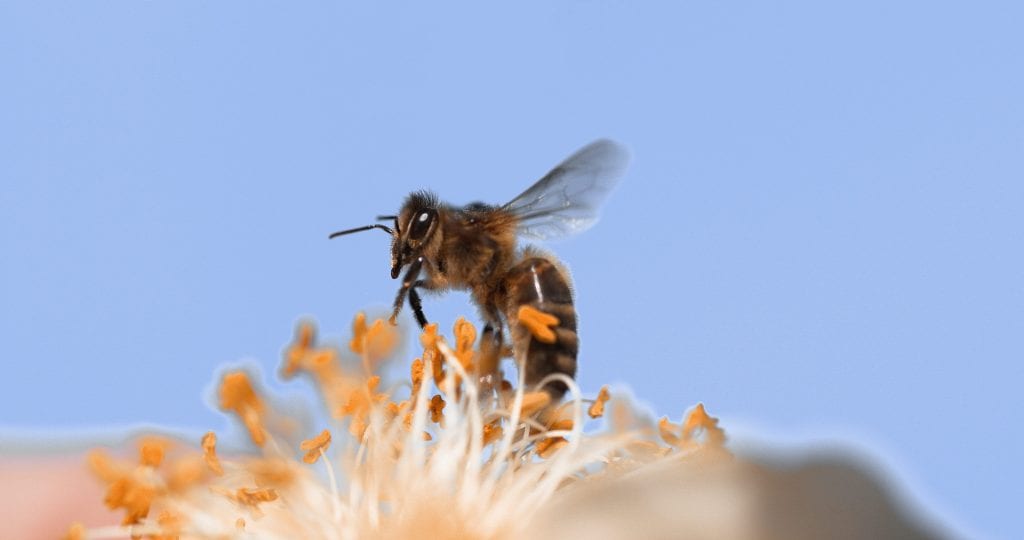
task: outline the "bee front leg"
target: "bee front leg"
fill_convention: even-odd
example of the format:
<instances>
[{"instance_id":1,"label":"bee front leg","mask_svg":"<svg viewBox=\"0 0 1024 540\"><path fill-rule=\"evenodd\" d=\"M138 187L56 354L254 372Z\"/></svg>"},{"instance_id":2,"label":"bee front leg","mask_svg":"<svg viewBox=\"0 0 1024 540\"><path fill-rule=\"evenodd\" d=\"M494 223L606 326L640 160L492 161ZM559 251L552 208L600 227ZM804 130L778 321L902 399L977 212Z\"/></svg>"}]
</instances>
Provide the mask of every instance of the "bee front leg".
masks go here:
<instances>
[{"instance_id":1,"label":"bee front leg","mask_svg":"<svg viewBox=\"0 0 1024 540\"><path fill-rule=\"evenodd\" d=\"M422 306L420 297L417 291L417 287L430 288L424 280L417 280L411 287L409 290L409 302L410 306L413 310L416 319L421 328L423 328L428 324L429 324L422 310Z\"/></svg>"},{"instance_id":2,"label":"bee front leg","mask_svg":"<svg viewBox=\"0 0 1024 540\"><path fill-rule=\"evenodd\" d=\"M405 297L412 289L417 280L425 259L421 256L413 260L403 278L403 282L395 298L392 315L389 319L390 324L397 325L397 318L405 301ZM417 311L417 320L419 321L422 316L422 310ZM417 294L413 292L417 304L419 304L419 298Z\"/></svg>"}]
</instances>

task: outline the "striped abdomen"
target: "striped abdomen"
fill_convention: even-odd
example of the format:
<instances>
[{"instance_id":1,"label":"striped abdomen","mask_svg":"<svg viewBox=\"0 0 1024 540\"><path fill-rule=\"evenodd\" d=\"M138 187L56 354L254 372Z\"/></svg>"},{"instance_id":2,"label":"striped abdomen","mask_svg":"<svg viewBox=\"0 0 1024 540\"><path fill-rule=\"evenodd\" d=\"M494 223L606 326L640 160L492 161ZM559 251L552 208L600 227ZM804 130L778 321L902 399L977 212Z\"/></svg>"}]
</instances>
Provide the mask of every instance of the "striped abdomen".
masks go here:
<instances>
[{"instance_id":1,"label":"striped abdomen","mask_svg":"<svg viewBox=\"0 0 1024 540\"><path fill-rule=\"evenodd\" d=\"M529 390L550 374L561 373L571 378L575 376L577 365L578 339L576 331L576 316L568 276L551 260L538 256L530 256L513 266L506 279L507 303L505 311L510 328L517 362L525 372L525 382ZM520 321L520 310L526 306L558 319L549 327L554 337L545 331L541 338ZM568 388L564 382L555 380L547 382L543 389L555 399L560 399Z\"/></svg>"}]
</instances>

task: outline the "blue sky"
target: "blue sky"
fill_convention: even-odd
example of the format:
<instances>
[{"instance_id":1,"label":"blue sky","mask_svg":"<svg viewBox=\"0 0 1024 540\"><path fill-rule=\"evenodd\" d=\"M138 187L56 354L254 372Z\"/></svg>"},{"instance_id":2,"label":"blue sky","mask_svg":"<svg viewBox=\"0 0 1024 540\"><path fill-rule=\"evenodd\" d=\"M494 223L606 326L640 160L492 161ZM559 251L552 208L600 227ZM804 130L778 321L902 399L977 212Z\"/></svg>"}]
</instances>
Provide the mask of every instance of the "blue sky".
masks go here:
<instances>
[{"instance_id":1,"label":"blue sky","mask_svg":"<svg viewBox=\"0 0 1024 540\"><path fill-rule=\"evenodd\" d=\"M314 316L328 336L342 339L356 310L385 307L393 297L386 238L377 232L328 242L325 234L395 211L406 192L428 186L453 203L507 201L579 146L604 135L628 144L634 155L628 175L604 208L602 221L586 234L550 246L571 266L576 283L582 343L580 381L590 393L609 381L628 387L658 413L677 417L698 400L730 425L810 446L837 441L861 445L891 466L915 497L957 526L982 536L1021 537L1017 508L1024 495L1021 383L1024 379L1024 37L1019 3L851 2L844 6L814 2L524 2L508 8L469 2L392 4L105 1L0 3L0 299L5 375L0 381L0 428L10 432L103 429L146 422L198 430L223 425L221 415L205 406L203 393L218 365L250 358L272 374L298 317ZM464 294L425 299L426 314L448 328L458 314L476 315Z\"/></svg>"}]
</instances>

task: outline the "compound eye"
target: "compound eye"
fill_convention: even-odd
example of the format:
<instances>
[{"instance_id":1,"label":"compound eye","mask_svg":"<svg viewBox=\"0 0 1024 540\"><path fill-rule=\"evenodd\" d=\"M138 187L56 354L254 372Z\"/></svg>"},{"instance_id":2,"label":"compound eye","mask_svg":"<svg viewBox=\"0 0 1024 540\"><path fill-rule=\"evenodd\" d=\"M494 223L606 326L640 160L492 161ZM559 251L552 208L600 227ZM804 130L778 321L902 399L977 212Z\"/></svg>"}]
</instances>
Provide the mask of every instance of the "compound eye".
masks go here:
<instances>
[{"instance_id":1,"label":"compound eye","mask_svg":"<svg viewBox=\"0 0 1024 540\"><path fill-rule=\"evenodd\" d=\"M435 218L435 214L433 210L425 210L413 216L410 225L409 239L423 240L430 229Z\"/></svg>"}]
</instances>

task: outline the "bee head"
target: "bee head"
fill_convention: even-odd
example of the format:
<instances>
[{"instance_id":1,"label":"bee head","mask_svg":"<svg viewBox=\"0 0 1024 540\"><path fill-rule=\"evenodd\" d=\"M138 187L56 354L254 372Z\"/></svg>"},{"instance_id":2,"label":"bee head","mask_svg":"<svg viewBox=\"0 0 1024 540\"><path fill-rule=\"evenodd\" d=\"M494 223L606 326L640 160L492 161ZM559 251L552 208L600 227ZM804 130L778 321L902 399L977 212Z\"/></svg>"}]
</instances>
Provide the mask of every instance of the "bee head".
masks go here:
<instances>
[{"instance_id":1,"label":"bee head","mask_svg":"<svg viewBox=\"0 0 1024 540\"><path fill-rule=\"evenodd\" d=\"M404 203L400 212L395 218L395 231L392 244L392 263L391 274L393 279L398 277L401 268L420 255L433 253L440 244L441 235L437 233L440 219L439 210L439 201L434 194L424 191L419 191L409 195Z\"/></svg>"},{"instance_id":2,"label":"bee head","mask_svg":"<svg viewBox=\"0 0 1024 540\"><path fill-rule=\"evenodd\" d=\"M330 238L373 229L380 229L392 236L392 252L391 275L393 279L398 277L401 268L423 254L432 259L439 249L442 235L437 233L440 219L440 204L434 194L424 191L409 194L398 215L377 216L378 221L394 220L394 228L381 224L374 224L336 232L328 236Z\"/></svg>"}]
</instances>

